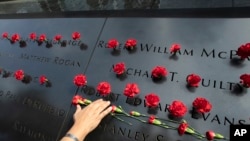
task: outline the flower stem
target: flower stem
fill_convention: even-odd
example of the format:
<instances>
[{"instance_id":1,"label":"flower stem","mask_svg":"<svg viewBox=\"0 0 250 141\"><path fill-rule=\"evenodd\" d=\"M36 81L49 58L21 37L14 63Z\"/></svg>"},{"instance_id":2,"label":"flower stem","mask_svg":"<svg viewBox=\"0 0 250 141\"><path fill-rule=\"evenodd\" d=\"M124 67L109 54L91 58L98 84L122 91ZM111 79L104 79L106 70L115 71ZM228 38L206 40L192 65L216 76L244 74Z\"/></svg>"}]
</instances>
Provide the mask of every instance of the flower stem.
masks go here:
<instances>
[{"instance_id":1,"label":"flower stem","mask_svg":"<svg viewBox=\"0 0 250 141\"><path fill-rule=\"evenodd\" d=\"M162 123L162 125L169 127L171 129L177 129L179 128L169 125L165 124L167 123Z\"/></svg>"},{"instance_id":2,"label":"flower stem","mask_svg":"<svg viewBox=\"0 0 250 141\"><path fill-rule=\"evenodd\" d=\"M156 125L157 126L168 129L178 129L176 128L171 126L165 125ZM152 124L154 125L156 124Z\"/></svg>"},{"instance_id":3,"label":"flower stem","mask_svg":"<svg viewBox=\"0 0 250 141\"><path fill-rule=\"evenodd\" d=\"M132 116L128 114L125 113L121 114L117 114L116 112L116 115L122 116L126 116L137 120L144 123L148 123L146 121L141 119L134 116Z\"/></svg>"},{"instance_id":4,"label":"flower stem","mask_svg":"<svg viewBox=\"0 0 250 141\"><path fill-rule=\"evenodd\" d=\"M156 117L157 119L165 121L179 124L183 122L181 122L169 119L164 119Z\"/></svg>"},{"instance_id":5,"label":"flower stem","mask_svg":"<svg viewBox=\"0 0 250 141\"><path fill-rule=\"evenodd\" d=\"M205 136L194 130L196 132L191 135L193 135L200 139L205 138Z\"/></svg>"},{"instance_id":6,"label":"flower stem","mask_svg":"<svg viewBox=\"0 0 250 141\"><path fill-rule=\"evenodd\" d=\"M110 115L117 119L121 121L130 125L132 125L132 123L126 121L118 117L113 113Z\"/></svg>"},{"instance_id":7,"label":"flower stem","mask_svg":"<svg viewBox=\"0 0 250 141\"><path fill-rule=\"evenodd\" d=\"M195 134L203 138L205 138L205 136L192 127L191 126L187 126L195 132L194 134Z\"/></svg>"}]
</instances>

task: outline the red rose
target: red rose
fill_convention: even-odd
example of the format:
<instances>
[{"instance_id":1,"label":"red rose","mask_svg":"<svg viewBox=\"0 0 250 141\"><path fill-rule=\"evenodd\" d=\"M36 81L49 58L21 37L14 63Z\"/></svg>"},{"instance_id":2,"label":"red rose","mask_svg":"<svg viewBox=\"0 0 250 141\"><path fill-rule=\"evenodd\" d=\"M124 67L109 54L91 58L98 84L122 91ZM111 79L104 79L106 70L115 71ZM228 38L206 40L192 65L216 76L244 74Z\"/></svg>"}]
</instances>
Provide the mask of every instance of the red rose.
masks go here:
<instances>
[{"instance_id":1,"label":"red rose","mask_svg":"<svg viewBox=\"0 0 250 141\"><path fill-rule=\"evenodd\" d=\"M135 39L128 39L125 44L125 47L128 49L133 49L135 46L136 48L137 42Z\"/></svg>"},{"instance_id":2,"label":"red rose","mask_svg":"<svg viewBox=\"0 0 250 141\"><path fill-rule=\"evenodd\" d=\"M100 95L106 96L110 94L111 90L111 85L107 82L100 82L97 86L97 90Z\"/></svg>"},{"instance_id":3,"label":"red rose","mask_svg":"<svg viewBox=\"0 0 250 141\"><path fill-rule=\"evenodd\" d=\"M153 68L151 74L153 78L159 78L166 77L168 73L167 69L165 67L161 66L157 66Z\"/></svg>"},{"instance_id":4,"label":"red rose","mask_svg":"<svg viewBox=\"0 0 250 141\"><path fill-rule=\"evenodd\" d=\"M24 71L22 70L17 70L14 74L15 78L18 80L23 80L24 76Z\"/></svg>"},{"instance_id":5,"label":"red rose","mask_svg":"<svg viewBox=\"0 0 250 141\"><path fill-rule=\"evenodd\" d=\"M20 39L20 35L16 33L17 34L13 34L11 38L11 41L14 42L21 40Z\"/></svg>"},{"instance_id":6,"label":"red rose","mask_svg":"<svg viewBox=\"0 0 250 141\"><path fill-rule=\"evenodd\" d=\"M60 41L62 37L63 36L59 34L55 36L54 39L56 41Z\"/></svg>"},{"instance_id":7,"label":"red rose","mask_svg":"<svg viewBox=\"0 0 250 141\"><path fill-rule=\"evenodd\" d=\"M188 128L188 123L184 122L183 122L179 125L178 130L179 135L183 135L186 131Z\"/></svg>"},{"instance_id":8,"label":"red rose","mask_svg":"<svg viewBox=\"0 0 250 141\"><path fill-rule=\"evenodd\" d=\"M115 39L110 39L108 42L108 46L107 44L108 48L113 48L113 49L117 47L119 44L119 42Z\"/></svg>"},{"instance_id":9,"label":"red rose","mask_svg":"<svg viewBox=\"0 0 250 141\"><path fill-rule=\"evenodd\" d=\"M2 35L3 38L8 38L8 33L6 32L5 31Z\"/></svg>"},{"instance_id":10,"label":"red rose","mask_svg":"<svg viewBox=\"0 0 250 141\"><path fill-rule=\"evenodd\" d=\"M196 74L189 74L186 79L187 82L189 86L196 87L198 87L201 80L200 76Z\"/></svg>"},{"instance_id":11,"label":"red rose","mask_svg":"<svg viewBox=\"0 0 250 141\"><path fill-rule=\"evenodd\" d=\"M45 34L41 34L39 37L39 41L42 42L46 41L46 35Z\"/></svg>"},{"instance_id":12,"label":"red rose","mask_svg":"<svg viewBox=\"0 0 250 141\"><path fill-rule=\"evenodd\" d=\"M140 89L139 89L137 84L135 83L128 83L125 88L124 91L124 95L128 97L135 97L135 95L137 95L140 91Z\"/></svg>"},{"instance_id":13,"label":"red rose","mask_svg":"<svg viewBox=\"0 0 250 141\"><path fill-rule=\"evenodd\" d=\"M41 85L47 82L49 80L45 77L47 76L41 75L39 79L39 81Z\"/></svg>"},{"instance_id":14,"label":"red rose","mask_svg":"<svg viewBox=\"0 0 250 141\"><path fill-rule=\"evenodd\" d=\"M72 34L72 38L73 40L77 40L80 39L81 35L79 32L73 32Z\"/></svg>"},{"instance_id":15,"label":"red rose","mask_svg":"<svg viewBox=\"0 0 250 141\"><path fill-rule=\"evenodd\" d=\"M30 33L29 37L30 37L31 40L36 40L36 33L32 32L34 33Z\"/></svg>"},{"instance_id":16,"label":"red rose","mask_svg":"<svg viewBox=\"0 0 250 141\"><path fill-rule=\"evenodd\" d=\"M118 63L113 66L113 70L116 74L120 75L124 73L126 68L125 63L123 62L119 62L121 63Z\"/></svg>"},{"instance_id":17,"label":"red rose","mask_svg":"<svg viewBox=\"0 0 250 141\"><path fill-rule=\"evenodd\" d=\"M159 103L160 99L161 98L157 95L153 93L149 93L151 94L148 94L145 96L146 104L148 107L157 107Z\"/></svg>"},{"instance_id":18,"label":"red rose","mask_svg":"<svg viewBox=\"0 0 250 141\"><path fill-rule=\"evenodd\" d=\"M75 76L73 81L75 85L79 87L82 86L86 85L87 81L87 80L86 76L82 74L79 74Z\"/></svg>"},{"instance_id":19,"label":"red rose","mask_svg":"<svg viewBox=\"0 0 250 141\"><path fill-rule=\"evenodd\" d=\"M168 108L169 113L173 116L179 118L177 117L182 117L186 114L187 110L187 108L184 104L183 102L176 100L177 101L173 101L172 103Z\"/></svg>"},{"instance_id":20,"label":"red rose","mask_svg":"<svg viewBox=\"0 0 250 141\"><path fill-rule=\"evenodd\" d=\"M193 102L192 104L194 108L195 108L197 112L201 113L205 113L210 111L212 108L212 106L210 102L206 99L201 97L197 97Z\"/></svg>"},{"instance_id":21,"label":"red rose","mask_svg":"<svg viewBox=\"0 0 250 141\"><path fill-rule=\"evenodd\" d=\"M249 88L250 86L250 74L242 74L240 77L241 81L239 82L242 83L243 86L247 88Z\"/></svg>"},{"instance_id":22,"label":"red rose","mask_svg":"<svg viewBox=\"0 0 250 141\"><path fill-rule=\"evenodd\" d=\"M76 105L80 103L79 102L83 101L84 98L83 97L79 95L75 95L72 100L72 104Z\"/></svg>"},{"instance_id":23,"label":"red rose","mask_svg":"<svg viewBox=\"0 0 250 141\"><path fill-rule=\"evenodd\" d=\"M173 44L170 48L170 53L177 53L175 52L180 51L181 47L180 44Z\"/></svg>"},{"instance_id":24,"label":"red rose","mask_svg":"<svg viewBox=\"0 0 250 141\"><path fill-rule=\"evenodd\" d=\"M249 55L250 57L250 43L246 43L245 45L241 45L238 49L236 53L239 57L240 56L241 59L244 59L248 57Z\"/></svg>"}]
</instances>

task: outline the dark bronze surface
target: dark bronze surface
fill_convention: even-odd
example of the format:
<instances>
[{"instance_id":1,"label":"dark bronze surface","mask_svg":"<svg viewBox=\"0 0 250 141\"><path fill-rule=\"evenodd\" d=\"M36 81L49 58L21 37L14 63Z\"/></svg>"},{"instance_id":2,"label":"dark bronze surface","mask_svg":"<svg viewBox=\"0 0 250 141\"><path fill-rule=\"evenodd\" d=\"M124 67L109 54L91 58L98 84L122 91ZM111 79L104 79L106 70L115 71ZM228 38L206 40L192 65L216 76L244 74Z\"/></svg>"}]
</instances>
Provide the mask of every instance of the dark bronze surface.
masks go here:
<instances>
[{"instance_id":1,"label":"dark bronze surface","mask_svg":"<svg viewBox=\"0 0 250 141\"><path fill-rule=\"evenodd\" d=\"M21 48L18 43L12 44L6 39L0 39L0 67L9 72L13 72L21 68L32 77L32 81L27 84L17 80L12 76L5 78L2 71L0 81L0 140L14 141L18 140L33 141L50 141L59 140L72 125L72 115L75 109L71 104L71 100L74 94L79 94L91 100L100 98L95 89L98 83L102 81L108 81L112 86L112 95L110 99L114 105L122 106L125 111L135 110L144 114L154 114L161 118L169 118L165 107L174 100L182 100L191 111L192 109L192 101L199 96L207 98L213 105L212 111L195 119L189 111L183 118L193 127L203 134L209 129L229 137L229 124L249 124L249 99L248 90L236 91L234 85L240 81L239 75L249 72L249 61L235 62L235 51L241 45L249 41L249 28L250 20L246 18L106 18L79 18L5 19L1 19L0 33L6 32L10 34L19 33L21 37L27 38L31 32L44 33L51 39L57 34L61 34L70 43L72 32L78 31L82 34L81 43L68 44L65 48L55 43L51 48L46 48L45 44L38 46L37 42L26 41L28 46ZM105 140L116 141L125 141L129 140L136 141L194 141L198 139L189 135L179 136L176 130L165 129L140 122L130 118L123 118L134 125L128 125L108 115L97 129L87 137L86 141L101 141ZM137 83L141 91L136 102L128 102L123 93L126 83ZM144 106L144 95L152 92L157 93L160 97L161 108L155 111L150 110ZM170 72L165 81L155 82L150 78L152 67L163 64ZM197 73L203 78L203 82L198 88L190 89L186 87L186 76L191 73ZM125 62L127 69L126 77L118 78L112 71L112 65L118 62ZM88 80L87 87L79 90L73 83L73 77L80 73L85 73ZM130 52L122 47L128 38L134 38L138 40L137 48L134 52ZM115 52L105 46L108 40L115 37L121 44L119 50ZM181 53L173 57L169 52L169 48L174 42L182 45ZM51 82L51 87L41 86L37 79L41 74L45 74ZM60 63L54 60L58 58L66 60L70 60L70 64ZM46 57L48 61L39 59L33 56Z\"/></svg>"},{"instance_id":2,"label":"dark bronze surface","mask_svg":"<svg viewBox=\"0 0 250 141\"><path fill-rule=\"evenodd\" d=\"M249 124L249 96L247 90L238 91L237 84L240 81L239 76L244 73L249 73L249 60L239 63L235 62L237 48L242 44L248 43L248 31L246 27L250 23L250 19L219 19L189 18L185 19L179 18L154 18L150 19L144 18L109 18L106 23L86 73L89 79L88 84L95 87L100 81L108 81L112 86L113 93L119 94L118 98L112 101L116 105L120 105L127 111L136 110L145 114L150 114L143 102L133 105L127 103L123 91L127 83L137 83L141 90L139 98L143 100L145 95L152 92L159 94L161 99L161 109L158 110L156 115L162 118L168 118L168 113L165 109L167 104L170 104L174 100L180 100L184 102L191 112L192 108L192 103L195 98L199 96L207 98L212 103L213 107L212 111L201 117L196 117L189 112L184 118L190 125L199 131L204 134L208 130L213 130L226 136L229 137L229 122L236 124L242 123ZM174 130L168 130L141 123L131 126L127 126L123 123L119 124L107 121L106 124L111 124L111 127L102 128L96 132L92 133L96 136L89 137L89 140L95 140L98 135L102 136L98 140L106 139L107 140L144 140L143 135L148 135L147 140L153 141L158 140L170 141L179 140L197 140L187 135L181 136ZM150 77L152 68L158 65L163 65L168 69L169 73L165 81L158 83L153 81ZM190 89L186 87L186 76L192 73L198 73L204 80L198 88ZM127 69L127 77L123 79L118 79L111 69L113 64L119 62L125 62ZM104 47L106 42L114 37L121 43L119 52L115 53L110 49ZM137 51L130 52L122 47L128 38L134 38L138 40ZM169 52L169 48L174 43L179 43L182 47L181 53L173 57ZM121 134L120 130L125 131L125 134ZM127 120L133 122L133 118Z\"/></svg>"},{"instance_id":3,"label":"dark bronze surface","mask_svg":"<svg viewBox=\"0 0 250 141\"><path fill-rule=\"evenodd\" d=\"M64 19L31 19L27 20L23 19L1 20L1 24L0 33L7 32L11 35L18 32L23 39L28 38L31 32L36 32L38 36L43 33L47 35L47 38L51 40L57 34L61 34L68 43L65 47L62 47L58 44L53 44L52 48L47 48L44 43L39 46L36 42L26 41L27 46L21 48L18 43L12 44L7 39L1 39L1 57L0 55L1 68L9 72L14 72L20 69L24 70L24 72L32 77L32 81L28 84L23 83L15 79L11 73L11 77L3 78L3 72L2 72L0 81L1 85L1 92L0 109L1 113L0 118L1 129L0 140L12 141L19 140L31 141L38 140L54 141L58 139L59 133L62 132L62 126L65 120L73 118L68 113L71 106L71 100L76 91L76 88L73 83L73 79L75 75L83 72L87 65L92 52L95 46L96 40L100 32L104 22L104 18L88 19L73 19L67 19L67 23ZM46 87L39 84L39 75L46 75L51 83L51 87ZM72 41L71 34L75 31L80 32L82 36L80 41ZM92 28L88 28L90 24Z\"/></svg>"}]
</instances>

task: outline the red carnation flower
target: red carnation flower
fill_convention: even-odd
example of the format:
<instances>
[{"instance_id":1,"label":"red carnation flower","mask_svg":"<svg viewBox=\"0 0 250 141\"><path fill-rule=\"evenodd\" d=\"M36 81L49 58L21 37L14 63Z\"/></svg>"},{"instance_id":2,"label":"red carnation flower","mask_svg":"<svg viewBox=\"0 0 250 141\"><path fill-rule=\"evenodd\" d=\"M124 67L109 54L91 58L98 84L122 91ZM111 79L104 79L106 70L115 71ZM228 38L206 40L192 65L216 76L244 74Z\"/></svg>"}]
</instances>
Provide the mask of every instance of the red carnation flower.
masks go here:
<instances>
[{"instance_id":1,"label":"red carnation flower","mask_svg":"<svg viewBox=\"0 0 250 141\"><path fill-rule=\"evenodd\" d=\"M207 140L211 141L214 140L215 134L213 131L208 131L207 130L206 135Z\"/></svg>"},{"instance_id":2,"label":"red carnation flower","mask_svg":"<svg viewBox=\"0 0 250 141\"><path fill-rule=\"evenodd\" d=\"M148 94L145 96L146 104L148 107L157 107L160 101L160 97L156 94L155 93L152 93Z\"/></svg>"},{"instance_id":3,"label":"red carnation flower","mask_svg":"<svg viewBox=\"0 0 250 141\"><path fill-rule=\"evenodd\" d=\"M45 75L41 75L39 79L39 81L41 85L45 84L48 80L46 76Z\"/></svg>"},{"instance_id":4,"label":"red carnation flower","mask_svg":"<svg viewBox=\"0 0 250 141\"><path fill-rule=\"evenodd\" d=\"M193 129L192 131L191 127L190 129L188 123L187 122L183 122L179 125L178 130L178 132L180 136L187 132L187 133L192 134L194 134L195 133Z\"/></svg>"},{"instance_id":5,"label":"red carnation flower","mask_svg":"<svg viewBox=\"0 0 250 141\"><path fill-rule=\"evenodd\" d=\"M168 108L169 113L173 116L179 118L179 117L183 117L186 113L187 112L187 108L182 101L181 101L175 100L177 101L173 101L172 103Z\"/></svg>"},{"instance_id":6,"label":"red carnation flower","mask_svg":"<svg viewBox=\"0 0 250 141\"><path fill-rule=\"evenodd\" d=\"M195 74L189 74L186 79L187 82L189 86L194 87L198 87L201 80L201 77L199 75Z\"/></svg>"},{"instance_id":7,"label":"red carnation flower","mask_svg":"<svg viewBox=\"0 0 250 141\"><path fill-rule=\"evenodd\" d=\"M153 68L151 74L153 78L162 78L167 76L168 72L166 68L162 66L157 66Z\"/></svg>"},{"instance_id":8,"label":"red carnation flower","mask_svg":"<svg viewBox=\"0 0 250 141\"><path fill-rule=\"evenodd\" d=\"M84 105L88 105L93 102L89 100L84 98L83 97L79 95L75 95L72 100L72 104L75 105L79 105L77 104Z\"/></svg>"},{"instance_id":9,"label":"red carnation flower","mask_svg":"<svg viewBox=\"0 0 250 141\"><path fill-rule=\"evenodd\" d=\"M113 66L113 71L118 75L120 75L124 73L126 69L125 63L124 62L120 62L116 64Z\"/></svg>"},{"instance_id":10,"label":"red carnation flower","mask_svg":"<svg viewBox=\"0 0 250 141\"><path fill-rule=\"evenodd\" d=\"M100 82L97 86L97 90L100 95L106 96L110 94L111 92L111 85L107 82Z\"/></svg>"},{"instance_id":11,"label":"red carnation flower","mask_svg":"<svg viewBox=\"0 0 250 141\"><path fill-rule=\"evenodd\" d=\"M125 88L124 91L124 95L128 97L135 97L135 95L137 95L140 91L139 87L138 86L136 83L128 83Z\"/></svg>"},{"instance_id":12,"label":"red carnation flower","mask_svg":"<svg viewBox=\"0 0 250 141\"><path fill-rule=\"evenodd\" d=\"M128 49L132 49L136 47L137 43L138 42L134 39L128 39L125 44L125 47Z\"/></svg>"},{"instance_id":13,"label":"red carnation flower","mask_svg":"<svg viewBox=\"0 0 250 141\"><path fill-rule=\"evenodd\" d=\"M207 140L211 141L215 139L225 139L223 135L216 133L211 130L210 130L206 132L206 136Z\"/></svg>"},{"instance_id":14,"label":"red carnation flower","mask_svg":"<svg viewBox=\"0 0 250 141\"><path fill-rule=\"evenodd\" d=\"M25 75L24 76L24 71L22 70L17 70L14 74L15 78L18 80L23 80L23 79Z\"/></svg>"},{"instance_id":15,"label":"red carnation flower","mask_svg":"<svg viewBox=\"0 0 250 141\"><path fill-rule=\"evenodd\" d=\"M14 43L20 40L20 35L16 33L12 35L11 40L13 43Z\"/></svg>"},{"instance_id":16,"label":"red carnation flower","mask_svg":"<svg viewBox=\"0 0 250 141\"><path fill-rule=\"evenodd\" d=\"M115 39L110 39L108 42L108 46L107 44L108 48L112 48L115 49L119 44L119 42Z\"/></svg>"},{"instance_id":17,"label":"red carnation flower","mask_svg":"<svg viewBox=\"0 0 250 141\"><path fill-rule=\"evenodd\" d=\"M72 38L73 40L77 40L80 39L81 35L79 32L73 32L72 34Z\"/></svg>"},{"instance_id":18,"label":"red carnation flower","mask_svg":"<svg viewBox=\"0 0 250 141\"><path fill-rule=\"evenodd\" d=\"M192 104L196 111L200 113L204 113L209 112L212 108L212 106L210 102L206 99L201 97L197 97L193 102Z\"/></svg>"},{"instance_id":19,"label":"red carnation flower","mask_svg":"<svg viewBox=\"0 0 250 141\"><path fill-rule=\"evenodd\" d=\"M35 34L37 33L32 32L34 33L30 33L29 38L32 40L36 40L37 35Z\"/></svg>"},{"instance_id":20,"label":"red carnation flower","mask_svg":"<svg viewBox=\"0 0 250 141\"><path fill-rule=\"evenodd\" d=\"M149 118L148 122L151 124L153 124L154 120L155 120L155 116L153 115L152 114Z\"/></svg>"},{"instance_id":21,"label":"red carnation flower","mask_svg":"<svg viewBox=\"0 0 250 141\"><path fill-rule=\"evenodd\" d=\"M118 106L112 105L112 109L111 112L114 113L123 113L123 110L122 109L117 107Z\"/></svg>"},{"instance_id":22,"label":"red carnation flower","mask_svg":"<svg viewBox=\"0 0 250 141\"><path fill-rule=\"evenodd\" d=\"M188 127L188 124L185 122L183 122L179 125L178 130L179 135L183 135L186 131Z\"/></svg>"},{"instance_id":23,"label":"red carnation flower","mask_svg":"<svg viewBox=\"0 0 250 141\"><path fill-rule=\"evenodd\" d=\"M248 57L249 55L250 57L250 43L246 43L246 44L240 46L237 51L236 53L239 57L240 56L241 59L244 59Z\"/></svg>"},{"instance_id":24,"label":"red carnation flower","mask_svg":"<svg viewBox=\"0 0 250 141\"><path fill-rule=\"evenodd\" d=\"M60 41L62 37L62 35L58 34L54 37L55 42L56 41Z\"/></svg>"},{"instance_id":25,"label":"red carnation flower","mask_svg":"<svg viewBox=\"0 0 250 141\"><path fill-rule=\"evenodd\" d=\"M82 74L79 74L75 76L73 82L76 86L81 87L79 86L83 86L87 84L87 80L86 76Z\"/></svg>"},{"instance_id":26,"label":"red carnation flower","mask_svg":"<svg viewBox=\"0 0 250 141\"><path fill-rule=\"evenodd\" d=\"M143 115L138 112L134 111L130 111L129 115L130 114L131 116L135 116L138 117Z\"/></svg>"},{"instance_id":27,"label":"red carnation flower","mask_svg":"<svg viewBox=\"0 0 250 141\"><path fill-rule=\"evenodd\" d=\"M5 31L2 35L3 38L8 38L8 33L6 32Z\"/></svg>"},{"instance_id":28,"label":"red carnation flower","mask_svg":"<svg viewBox=\"0 0 250 141\"><path fill-rule=\"evenodd\" d=\"M41 34L39 37L39 41L42 42L46 41L47 39L46 40L46 35L45 34Z\"/></svg>"},{"instance_id":29,"label":"red carnation flower","mask_svg":"<svg viewBox=\"0 0 250 141\"><path fill-rule=\"evenodd\" d=\"M75 95L72 100L72 104L76 105L80 103L81 103L81 100L82 102L84 98L83 97L79 95Z\"/></svg>"},{"instance_id":30,"label":"red carnation flower","mask_svg":"<svg viewBox=\"0 0 250 141\"><path fill-rule=\"evenodd\" d=\"M250 74L242 74L240 77L241 81L240 82L244 87L249 88L250 86Z\"/></svg>"},{"instance_id":31,"label":"red carnation flower","mask_svg":"<svg viewBox=\"0 0 250 141\"><path fill-rule=\"evenodd\" d=\"M148 118L148 123L156 125L161 125L162 124L161 121L156 119L154 115L150 115L149 120Z\"/></svg>"},{"instance_id":32,"label":"red carnation flower","mask_svg":"<svg viewBox=\"0 0 250 141\"><path fill-rule=\"evenodd\" d=\"M176 54L177 51L180 51L181 47L180 44L173 44L170 48L170 53L172 53Z\"/></svg>"}]
</instances>

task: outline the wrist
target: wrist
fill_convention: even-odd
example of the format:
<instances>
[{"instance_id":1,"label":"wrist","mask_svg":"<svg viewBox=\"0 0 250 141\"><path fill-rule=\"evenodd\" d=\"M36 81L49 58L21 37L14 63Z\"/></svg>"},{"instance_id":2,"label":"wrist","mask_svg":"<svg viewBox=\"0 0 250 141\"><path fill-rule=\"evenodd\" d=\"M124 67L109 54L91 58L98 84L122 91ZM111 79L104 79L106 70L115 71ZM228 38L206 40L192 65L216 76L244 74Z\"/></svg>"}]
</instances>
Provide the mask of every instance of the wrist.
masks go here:
<instances>
[{"instance_id":1,"label":"wrist","mask_svg":"<svg viewBox=\"0 0 250 141\"><path fill-rule=\"evenodd\" d=\"M71 128L67 133L67 134L71 134L75 136L79 141L83 141L87 135L88 133L88 131L83 129L82 127L78 127L78 125L74 124Z\"/></svg>"},{"instance_id":2,"label":"wrist","mask_svg":"<svg viewBox=\"0 0 250 141\"><path fill-rule=\"evenodd\" d=\"M79 141L79 139L74 135L70 133L68 133L64 136L68 138L69 138L73 141Z\"/></svg>"}]
</instances>

